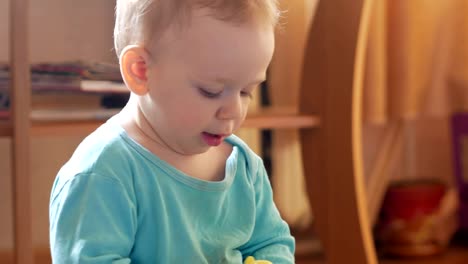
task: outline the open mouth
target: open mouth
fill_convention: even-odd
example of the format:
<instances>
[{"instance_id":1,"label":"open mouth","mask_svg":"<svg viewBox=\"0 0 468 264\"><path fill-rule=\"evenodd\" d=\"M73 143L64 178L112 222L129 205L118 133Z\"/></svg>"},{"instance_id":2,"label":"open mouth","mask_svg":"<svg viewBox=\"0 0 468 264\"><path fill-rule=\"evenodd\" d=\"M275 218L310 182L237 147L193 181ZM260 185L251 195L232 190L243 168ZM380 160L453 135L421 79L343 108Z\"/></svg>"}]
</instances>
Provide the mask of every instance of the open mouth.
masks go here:
<instances>
[{"instance_id":1,"label":"open mouth","mask_svg":"<svg viewBox=\"0 0 468 264\"><path fill-rule=\"evenodd\" d=\"M203 132L202 135L202 137L205 143L210 146L217 146L221 144L226 136L224 135L216 134L212 134L207 132Z\"/></svg>"}]
</instances>

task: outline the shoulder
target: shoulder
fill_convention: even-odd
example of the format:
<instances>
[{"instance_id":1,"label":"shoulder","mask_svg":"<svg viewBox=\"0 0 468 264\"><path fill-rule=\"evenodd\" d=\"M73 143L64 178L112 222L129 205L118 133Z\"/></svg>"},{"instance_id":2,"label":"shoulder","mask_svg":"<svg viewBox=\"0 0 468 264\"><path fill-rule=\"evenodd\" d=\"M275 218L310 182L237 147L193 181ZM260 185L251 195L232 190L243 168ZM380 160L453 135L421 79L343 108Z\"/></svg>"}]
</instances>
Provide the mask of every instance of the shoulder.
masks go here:
<instances>
[{"instance_id":1,"label":"shoulder","mask_svg":"<svg viewBox=\"0 0 468 264\"><path fill-rule=\"evenodd\" d=\"M119 167L125 164L126 157L133 151L127 140L124 136L122 128L110 123L106 123L100 127L81 142L66 165L80 172L86 172L90 170L97 171L108 168L109 169L117 166Z\"/></svg>"},{"instance_id":2,"label":"shoulder","mask_svg":"<svg viewBox=\"0 0 468 264\"><path fill-rule=\"evenodd\" d=\"M230 135L226 140L227 142L231 144L238 149L239 153L245 160L247 170L254 176L260 171L264 170L264 167L262 158L249 147L247 143L245 143L242 139L235 135Z\"/></svg>"},{"instance_id":3,"label":"shoulder","mask_svg":"<svg viewBox=\"0 0 468 264\"><path fill-rule=\"evenodd\" d=\"M124 185L128 184L131 173L131 161L129 157L135 157L134 151L126 138L115 124L105 123L82 141L76 149L68 161L62 166L57 175L54 186L59 188L79 175L90 178L85 175L94 175L93 177L99 176L107 181L112 180Z\"/></svg>"}]
</instances>

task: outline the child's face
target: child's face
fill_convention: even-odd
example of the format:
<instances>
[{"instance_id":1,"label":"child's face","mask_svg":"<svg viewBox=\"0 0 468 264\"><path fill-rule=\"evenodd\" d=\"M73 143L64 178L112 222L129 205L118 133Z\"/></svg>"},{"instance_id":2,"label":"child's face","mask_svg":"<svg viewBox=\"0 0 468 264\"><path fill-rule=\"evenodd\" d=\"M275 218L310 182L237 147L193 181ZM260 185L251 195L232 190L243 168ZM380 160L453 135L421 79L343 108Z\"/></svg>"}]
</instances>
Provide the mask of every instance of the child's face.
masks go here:
<instances>
[{"instance_id":1,"label":"child's face","mask_svg":"<svg viewBox=\"0 0 468 264\"><path fill-rule=\"evenodd\" d=\"M271 60L274 48L274 36L273 27L254 22L237 26L217 20L209 16L203 15L201 11L195 13L188 28L180 29L170 29L160 40L163 46L162 51L157 52L153 63L147 72L149 93L142 98L141 105L143 112L157 134L169 148L178 153L188 155L206 152L210 147L220 145L223 139L238 129L246 115L251 93L265 80L267 68Z\"/></svg>"}]
</instances>

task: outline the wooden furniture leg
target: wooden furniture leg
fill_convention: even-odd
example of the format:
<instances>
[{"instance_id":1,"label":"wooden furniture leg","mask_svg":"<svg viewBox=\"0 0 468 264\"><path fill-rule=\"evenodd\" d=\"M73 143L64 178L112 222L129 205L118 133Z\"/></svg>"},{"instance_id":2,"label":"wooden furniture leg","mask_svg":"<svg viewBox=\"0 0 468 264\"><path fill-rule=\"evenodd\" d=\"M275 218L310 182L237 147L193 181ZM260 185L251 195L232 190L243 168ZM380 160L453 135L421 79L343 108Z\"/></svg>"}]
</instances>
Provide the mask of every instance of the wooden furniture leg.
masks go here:
<instances>
[{"instance_id":1,"label":"wooden furniture leg","mask_svg":"<svg viewBox=\"0 0 468 264\"><path fill-rule=\"evenodd\" d=\"M28 9L29 5L28 0L15 0L10 2L10 19L11 23L10 40L10 53L12 80L12 87L11 91L12 99L12 114L13 127L12 150L12 176L13 203L14 216L13 220L14 230L14 259L16 264L33 264L33 255L31 217L31 182L29 169L30 159L29 143L30 135L29 109L30 105L30 71L28 53L29 55L28 28L29 14Z\"/></svg>"},{"instance_id":2,"label":"wooden furniture leg","mask_svg":"<svg viewBox=\"0 0 468 264\"><path fill-rule=\"evenodd\" d=\"M321 119L321 127L317 129L304 129L300 131L307 188L314 214L315 228L324 247L326 262L330 264L376 264L377 259L373 243L368 213L362 161L361 103L366 45L370 11L373 0L326 0L319 3L315 18L311 27L306 49L303 73L303 81L300 93L300 112L306 114L317 114Z\"/></svg>"}]
</instances>

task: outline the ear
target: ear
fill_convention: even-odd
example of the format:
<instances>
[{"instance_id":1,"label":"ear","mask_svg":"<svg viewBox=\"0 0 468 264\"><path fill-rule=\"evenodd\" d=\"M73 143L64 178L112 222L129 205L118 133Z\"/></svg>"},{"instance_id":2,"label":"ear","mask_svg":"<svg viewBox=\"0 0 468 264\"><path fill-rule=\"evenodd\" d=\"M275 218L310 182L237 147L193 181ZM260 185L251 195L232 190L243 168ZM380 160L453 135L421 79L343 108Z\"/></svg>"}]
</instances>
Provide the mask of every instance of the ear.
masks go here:
<instances>
[{"instance_id":1,"label":"ear","mask_svg":"<svg viewBox=\"0 0 468 264\"><path fill-rule=\"evenodd\" d=\"M120 59L120 66L123 78L128 88L134 93L141 96L146 94L148 91L147 82L148 84L147 74L149 62L149 54L143 47L135 45L132 45L125 47L121 54Z\"/></svg>"}]
</instances>

